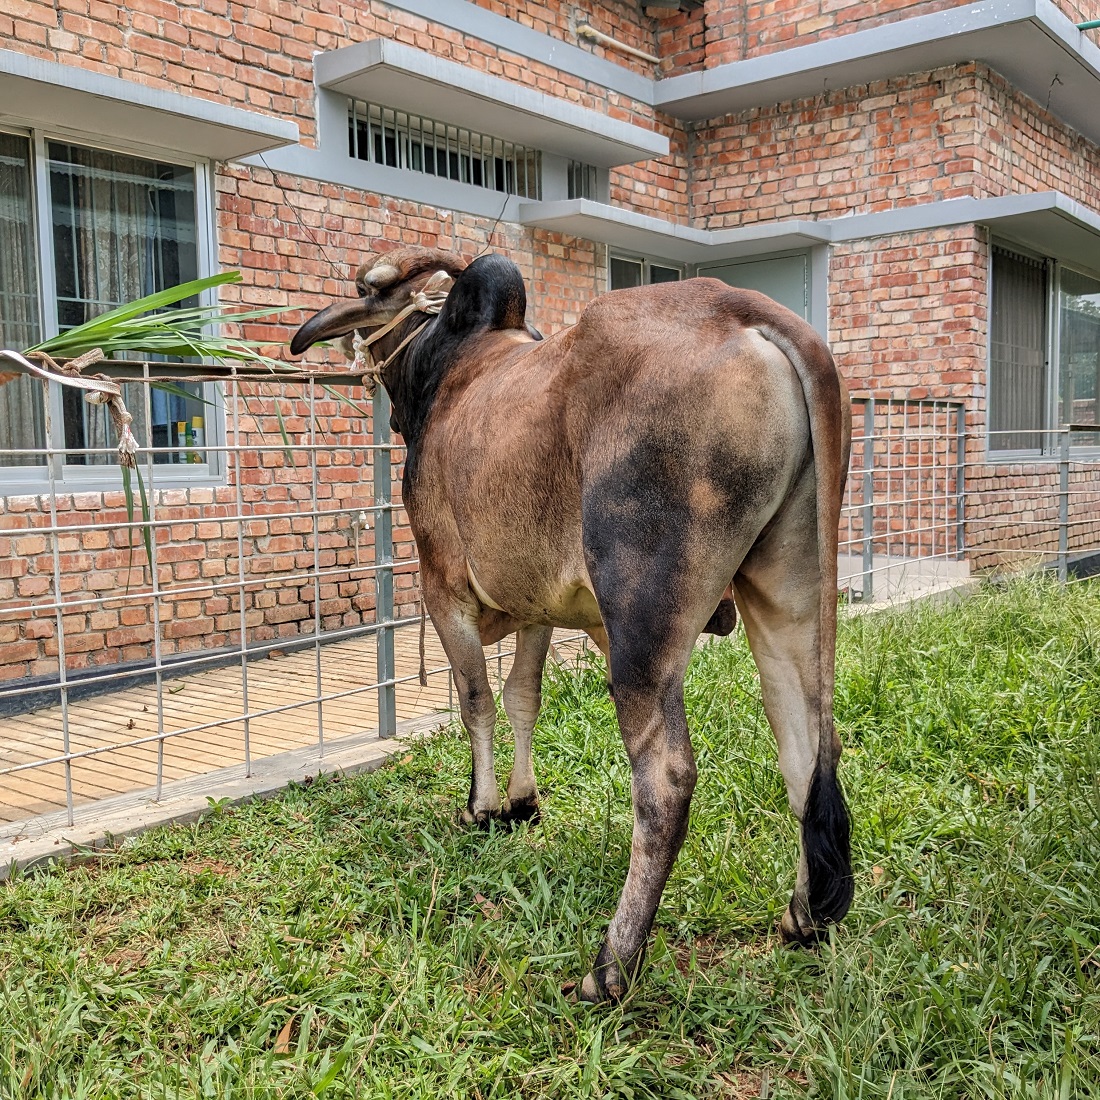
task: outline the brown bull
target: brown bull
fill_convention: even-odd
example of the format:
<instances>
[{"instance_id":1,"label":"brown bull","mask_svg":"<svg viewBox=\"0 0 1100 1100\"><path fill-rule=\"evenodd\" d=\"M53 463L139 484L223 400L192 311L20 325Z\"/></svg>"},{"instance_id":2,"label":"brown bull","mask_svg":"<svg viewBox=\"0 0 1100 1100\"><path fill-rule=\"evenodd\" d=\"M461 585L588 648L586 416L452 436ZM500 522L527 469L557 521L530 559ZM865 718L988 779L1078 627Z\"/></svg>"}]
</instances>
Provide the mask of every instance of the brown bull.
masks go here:
<instances>
[{"instance_id":1,"label":"brown bull","mask_svg":"<svg viewBox=\"0 0 1100 1100\"><path fill-rule=\"evenodd\" d=\"M684 839L697 774L684 710L683 679L695 642L704 629L727 633L733 624L730 585L747 630L792 809L801 822L801 855L794 894L780 925L785 939L808 944L845 915L852 897L848 816L835 772L841 748L833 727L837 528L849 448L848 399L826 345L804 320L763 296L704 278L613 292L593 301L575 326L543 341L525 322L526 295L519 269L501 256L487 255L468 264L451 253L405 247L364 264L356 278L359 299L335 304L306 322L291 343L297 355L319 340L385 328L437 270L456 279L437 318L413 311L377 341L396 426L408 446L403 498L419 548L424 601L450 660L474 759L466 819L479 825L535 819L539 810L530 743L540 703L543 666L554 626L588 630L607 654L619 725L631 763L634 828L629 871L618 907L581 993L586 1000L620 999L636 974L667 878ZM516 656L502 698L515 735L515 761L502 804L493 766L495 707L481 646L516 631Z\"/></svg>"}]
</instances>

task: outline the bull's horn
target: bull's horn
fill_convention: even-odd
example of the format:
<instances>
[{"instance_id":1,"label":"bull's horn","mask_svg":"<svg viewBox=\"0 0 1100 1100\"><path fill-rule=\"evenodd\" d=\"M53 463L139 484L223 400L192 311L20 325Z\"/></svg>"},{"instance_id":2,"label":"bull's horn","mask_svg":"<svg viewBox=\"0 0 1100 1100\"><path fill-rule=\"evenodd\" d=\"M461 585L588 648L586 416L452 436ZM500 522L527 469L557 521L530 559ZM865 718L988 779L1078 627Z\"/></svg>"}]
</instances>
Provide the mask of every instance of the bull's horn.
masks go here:
<instances>
[{"instance_id":1,"label":"bull's horn","mask_svg":"<svg viewBox=\"0 0 1100 1100\"><path fill-rule=\"evenodd\" d=\"M378 264L362 277L363 283L377 290L397 282L400 276L398 269L391 264Z\"/></svg>"},{"instance_id":2,"label":"bull's horn","mask_svg":"<svg viewBox=\"0 0 1100 1100\"><path fill-rule=\"evenodd\" d=\"M291 354L296 356L301 354L317 342L333 339L351 333L356 329L369 327L374 319L374 311L364 299L350 299L335 303L307 320L296 332L290 344Z\"/></svg>"}]
</instances>

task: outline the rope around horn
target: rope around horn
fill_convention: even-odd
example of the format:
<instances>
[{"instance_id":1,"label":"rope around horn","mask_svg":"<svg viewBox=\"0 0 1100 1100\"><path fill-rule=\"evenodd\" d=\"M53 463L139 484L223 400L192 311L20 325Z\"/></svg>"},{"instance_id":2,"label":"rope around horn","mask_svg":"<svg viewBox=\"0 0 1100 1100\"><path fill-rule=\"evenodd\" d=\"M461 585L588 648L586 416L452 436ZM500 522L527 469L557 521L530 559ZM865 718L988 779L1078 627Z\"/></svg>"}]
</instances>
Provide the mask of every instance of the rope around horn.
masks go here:
<instances>
[{"instance_id":1,"label":"rope around horn","mask_svg":"<svg viewBox=\"0 0 1100 1100\"><path fill-rule=\"evenodd\" d=\"M434 273L420 290L412 293L408 304L388 323L364 338L357 328L353 334L352 346L354 351L353 370L370 378L373 387L382 382L385 369L422 329L432 315L437 315L442 309L455 280L446 272L441 270ZM423 321L412 330L380 365L370 348L414 312L420 312L426 315ZM428 683L426 664L426 612L421 586L419 644L419 683L424 688Z\"/></svg>"},{"instance_id":2,"label":"rope around horn","mask_svg":"<svg viewBox=\"0 0 1100 1100\"><path fill-rule=\"evenodd\" d=\"M411 293L409 303L388 323L364 338L358 330L354 331L352 345L354 353L353 371L369 376L374 384L381 382L385 369L422 329L431 315L436 315L441 311L455 280L446 272L441 270L434 273L420 290ZM379 365L370 348L415 312L422 312L428 316L407 335L393 352Z\"/></svg>"}]
</instances>

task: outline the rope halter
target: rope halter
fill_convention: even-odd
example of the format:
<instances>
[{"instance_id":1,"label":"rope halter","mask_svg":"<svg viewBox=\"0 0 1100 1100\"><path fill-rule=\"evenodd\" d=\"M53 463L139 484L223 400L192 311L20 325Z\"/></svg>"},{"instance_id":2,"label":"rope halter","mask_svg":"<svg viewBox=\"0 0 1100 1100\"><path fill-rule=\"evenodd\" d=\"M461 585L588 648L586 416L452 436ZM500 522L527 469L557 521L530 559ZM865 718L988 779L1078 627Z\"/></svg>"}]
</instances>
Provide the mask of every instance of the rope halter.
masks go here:
<instances>
[{"instance_id":1,"label":"rope halter","mask_svg":"<svg viewBox=\"0 0 1100 1100\"><path fill-rule=\"evenodd\" d=\"M454 281L447 272L440 270L432 275L420 290L411 292L409 303L401 309L391 321L365 337L356 329L353 334L352 345L354 353L353 370L369 377L375 385L381 381L385 369L422 329L432 315L437 315L442 309ZM378 363L371 349L373 345L389 333L414 312L420 312L426 315L422 322L412 330L383 362Z\"/></svg>"}]
</instances>

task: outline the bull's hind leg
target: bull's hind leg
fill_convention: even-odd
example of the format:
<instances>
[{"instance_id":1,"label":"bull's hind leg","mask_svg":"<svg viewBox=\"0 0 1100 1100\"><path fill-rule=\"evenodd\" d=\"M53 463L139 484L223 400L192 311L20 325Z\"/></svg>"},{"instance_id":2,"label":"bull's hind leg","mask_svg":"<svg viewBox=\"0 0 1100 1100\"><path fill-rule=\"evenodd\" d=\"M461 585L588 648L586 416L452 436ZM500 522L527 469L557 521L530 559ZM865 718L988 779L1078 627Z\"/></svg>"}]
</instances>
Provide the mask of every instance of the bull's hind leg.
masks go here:
<instances>
[{"instance_id":1,"label":"bull's hind leg","mask_svg":"<svg viewBox=\"0 0 1100 1100\"><path fill-rule=\"evenodd\" d=\"M654 618L647 622L609 621L611 672L617 716L631 766L634 824L629 870L620 900L591 972L583 979L580 996L588 1001L617 1000L623 997L638 971L663 889L687 832L690 803L697 776L684 708L683 681L695 634L681 624Z\"/></svg>"},{"instance_id":2,"label":"bull's hind leg","mask_svg":"<svg viewBox=\"0 0 1100 1100\"><path fill-rule=\"evenodd\" d=\"M537 787L533 770L532 749L533 731L541 704L541 688L545 660L552 634L552 627L528 626L518 630L515 658L503 691L504 708L512 726L515 740L514 760L507 787L507 797L501 813L502 822L510 824L522 821L537 822L539 814Z\"/></svg>"},{"instance_id":3,"label":"bull's hind leg","mask_svg":"<svg viewBox=\"0 0 1100 1100\"><path fill-rule=\"evenodd\" d=\"M780 768L786 783L790 807L801 824L801 855L794 894L781 922L781 934L789 941L807 944L819 939L829 924L842 920L851 903L853 888L850 858L850 820L836 775L840 746L833 724L833 648L835 644L835 618L822 626L822 597L812 471L766 536L746 558L734 580L737 601L760 677L765 711L778 744Z\"/></svg>"}]
</instances>

